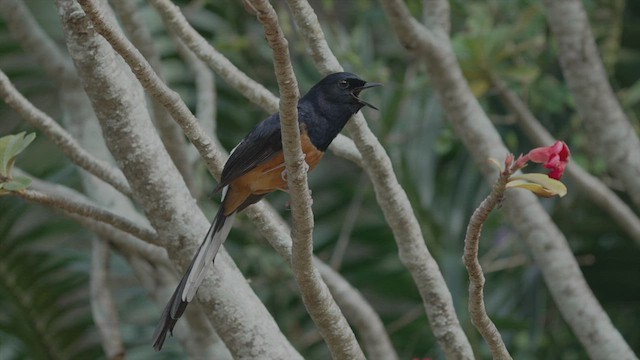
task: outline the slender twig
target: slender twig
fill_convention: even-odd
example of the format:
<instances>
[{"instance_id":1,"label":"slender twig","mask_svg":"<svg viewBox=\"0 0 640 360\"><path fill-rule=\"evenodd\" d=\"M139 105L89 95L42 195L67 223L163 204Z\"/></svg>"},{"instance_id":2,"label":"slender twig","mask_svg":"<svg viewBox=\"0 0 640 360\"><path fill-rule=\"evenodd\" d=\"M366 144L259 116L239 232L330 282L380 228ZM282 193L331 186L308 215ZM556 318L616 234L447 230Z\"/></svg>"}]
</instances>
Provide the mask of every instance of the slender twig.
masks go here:
<instances>
[{"instance_id":1,"label":"slender twig","mask_svg":"<svg viewBox=\"0 0 640 360\"><path fill-rule=\"evenodd\" d=\"M280 115L283 149L287 174L288 189L291 197L292 222L292 269L307 310L326 342L333 357L337 359L364 359L364 355L352 331L315 266L313 260L313 215L311 209L311 198L307 180L307 170L301 147L297 108L299 93L289 56L288 44L280 27L275 11L268 0L250 0L250 4L255 8L258 18L263 25L268 43L273 50L274 65L281 96L280 101Z\"/></svg>"},{"instance_id":2,"label":"slender twig","mask_svg":"<svg viewBox=\"0 0 640 360\"><path fill-rule=\"evenodd\" d=\"M155 231L140 226L121 216L112 213L104 209L95 206L89 203L83 203L72 200L71 199L50 194L46 194L39 191L31 190L24 190L13 193L26 200L59 209L85 217L103 222L123 231L131 234L150 243L161 246L163 245L158 241L158 237Z\"/></svg>"},{"instance_id":3,"label":"slender twig","mask_svg":"<svg viewBox=\"0 0 640 360\"><path fill-rule=\"evenodd\" d=\"M609 213L612 220L618 223L621 228L640 246L640 219L628 205L612 190L596 177L590 174L576 162L570 162L565 172L574 184L579 187L583 194L589 197L602 208ZM499 78L492 76L492 81L504 103L516 116L518 122L530 139L538 146L543 146L554 142L554 137L543 127L520 97Z\"/></svg>"},{"instance_id":4,"label":"slender twig","mask_svg":"<svg viewBox=\"0 0 640 360\"><path fill-rule=\"evenodd\" d=\"M471 347L457 318L450 293L438 266L426 247L424 238L406 193L397 180L389 157L383 147L367 125L362 115L358 112L346 126L362 156L362 163L373 184L377 200L392 231L399 249L399 257L411 274L420 292L424 307L439 343L448 356L459 358L473 358ZM342 68L327 44L321 28L307 0L287 0L295 21L312 52L316 67L328 72L341 71ZM414 21L409 15L405 20Z\"/></svg>"},{"instance_id":5,"label":"slender twig","mask_svg":"<svg viewBox=\"0 0 640 360\"><path fill-rule=\"evenodd\" d=\"M469 275L469 310L472 322L481 334L489 346L494 359L502 360L511 358L497 328L487 315L484 303L483 291L485 279L481 266L478 259L479 242L482 228L492 210L503 200L510 174L509 169L505 169L493 187L491 192L473 213L469 222L466 233L463 260Z\"/></svg>"},{"instance_id":6,"label":"slender twig","mask_svg":"<svg viewBox=\"0 0 640 360\"><path fill-rule=\"evenodd\" d=\"M91 307L94 321L100 333L102 340L102 347L105 352L107 359L124 359L126 352L124 347L120 330L120 323L117 308L110 287L109 275L110 247L107 242L94 236L92 240L92 254L90 278L90 289Z\"/></svg>"},{"instance_id":7,"label":"slender twig","mask_svg":"<svg viewBox=\"0 0 640 360\"><path fill-rule=\"evenodd\" d=\"M69 159L82 168L113 186L125 195L131 195L131 190L123 174L118 170L104 161L98 159L82 148L72 136L57 123L46 114L37 108L24 97L13 85L5 73L0 70L0 98L22 116L25 121L45 133L61 150Z\"/></svg>"}]
</instances>

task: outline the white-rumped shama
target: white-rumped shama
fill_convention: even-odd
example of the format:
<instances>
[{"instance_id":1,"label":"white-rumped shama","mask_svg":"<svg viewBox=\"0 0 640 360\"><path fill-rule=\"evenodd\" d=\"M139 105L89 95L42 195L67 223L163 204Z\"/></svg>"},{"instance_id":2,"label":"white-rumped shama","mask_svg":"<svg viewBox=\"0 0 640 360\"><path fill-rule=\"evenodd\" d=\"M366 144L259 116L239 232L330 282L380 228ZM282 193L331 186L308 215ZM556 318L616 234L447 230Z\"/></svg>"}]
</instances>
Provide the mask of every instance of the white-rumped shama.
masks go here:
<instances>
[{"instance_id":1,"label":"white-rumped shama","mask_svg":"<svg viewBox=\"0 0 640 360\"><path fill-rule=\"evenodd\" d=\"M214 190L214 194L222 190L222 203L201 245L163 312L154 334L153 347L157 350L161 349L168 333L172 331L177 321L193 298L204 277L206 267L213 262L214 257L230 231L236 213L257 202L267 194L277 190L287 190L287 185L282 145L279 113L275 113L258 124L233 150L223 169L220 182ZM301 144L309 172L316 166L333 140L343 128L349 119L364 106L375 107L359 98L360 91L382 84L367 82L350 73L342 72L328 75L309 90L307 94L301 98L298 104L298 118L301 136Z\"/></svg>"}]
</instances>

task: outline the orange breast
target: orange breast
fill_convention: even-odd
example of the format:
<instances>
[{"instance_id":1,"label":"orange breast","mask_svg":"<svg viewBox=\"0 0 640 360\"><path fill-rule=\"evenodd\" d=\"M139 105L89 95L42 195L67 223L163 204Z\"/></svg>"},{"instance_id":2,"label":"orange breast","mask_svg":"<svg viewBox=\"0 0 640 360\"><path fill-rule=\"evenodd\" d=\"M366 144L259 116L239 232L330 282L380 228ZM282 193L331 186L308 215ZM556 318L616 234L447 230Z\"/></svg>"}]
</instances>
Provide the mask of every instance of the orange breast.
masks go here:
<instances>
[{"instance_id":1,"label":"orange breast","mask_svg":"<svg viewBox=\"0 0 640 360\"><path fill-rule=\"evenodd\" d=\"M285 169L284 160L284 154L281 152L268 161L258 166L230 183L228 191L224 201L225 215L229 215L238 209L250 195L263 195L278 190L287 190L287 182L283 175ZM316 148L311 142L305 131L301 135L301 144L302 150L305 155L305 161L309 167L309 171L313 170L322 158L324 153Z\"/></svg>"}]
</instances>

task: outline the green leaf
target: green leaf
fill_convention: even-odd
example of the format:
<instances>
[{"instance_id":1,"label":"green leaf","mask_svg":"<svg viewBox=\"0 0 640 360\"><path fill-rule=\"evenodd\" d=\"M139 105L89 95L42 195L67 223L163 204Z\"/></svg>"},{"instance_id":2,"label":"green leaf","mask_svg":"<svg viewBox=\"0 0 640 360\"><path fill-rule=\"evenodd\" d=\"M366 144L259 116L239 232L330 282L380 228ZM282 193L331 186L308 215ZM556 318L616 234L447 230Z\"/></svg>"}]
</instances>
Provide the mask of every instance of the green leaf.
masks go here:
<instances>
[{"instance_id":1,"label":"green leaf","mask_svg":"<svg viewBox=\"0 0 640 360\"><path fill-rule=\"evenodd\" d=\"M0 176L11 178L11 171L16 158L35 138L35 132L25 136L25 132L20 133L15 135L8 135L0 138Z\"/></svg>"},{"instance_id":2,"label":"green leaf","mask_svg":"<svg viewBox=\"0 0 640 360\"><path fill-rule=\"evenodd\" d=\"M19 176L15 177L11 180L3 184L2 188L9 191L17 191L25 189L30 186L32 181L30 178L22 176Z\"/></svg>"},{"instance_id":3,"label":"green leaf","mask_svg":"<svg viewBox=\"0 0 640 360\"><path fill-rule=\"evenodd\" d=\"M508 188L517 187L529 190L540 196L549 197L557 195L561 197L565 196L567 192L566 186L561 182L551 178L547 174L533 173L524 174L510 177L510 182L505 186Z\"/></svg>"}]
</instances>

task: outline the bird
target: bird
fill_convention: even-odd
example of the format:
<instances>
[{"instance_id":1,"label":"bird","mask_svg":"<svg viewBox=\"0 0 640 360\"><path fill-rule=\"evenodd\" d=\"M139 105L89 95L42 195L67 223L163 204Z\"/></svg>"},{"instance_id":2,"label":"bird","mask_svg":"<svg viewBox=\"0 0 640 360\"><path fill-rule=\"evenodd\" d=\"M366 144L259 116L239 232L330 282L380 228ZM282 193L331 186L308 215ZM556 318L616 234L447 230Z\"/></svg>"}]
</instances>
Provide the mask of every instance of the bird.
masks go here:
<instances>
[{"instance_id":1,"label":"bird","mask_svg":"<svg viewBox=\"0 0 640 360\"><path fill-rule=\"evenodd\" d=\"M222 192L221 205L191 263L163 311L153 336L153 348L160 352L168 333L173 334L173 328L195 295L204 278L207 266L213 266L213 260L229 233L237 213L257 202L269 193L279 190L287 191L286 173L282 145L280 118L279 113L274 113L256 125L232 151L223 168L220 181L212 193ZM327 75L309 90L298 102L297 109L302 151L305 157L307 171L313 170L319 162L330 144L340 132L352 116L365 106L378 110L377 108L359 97L362 90L383 85L375 82L368 82L351 73L339 72Z\"/></svg>"}]
</instances>

